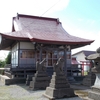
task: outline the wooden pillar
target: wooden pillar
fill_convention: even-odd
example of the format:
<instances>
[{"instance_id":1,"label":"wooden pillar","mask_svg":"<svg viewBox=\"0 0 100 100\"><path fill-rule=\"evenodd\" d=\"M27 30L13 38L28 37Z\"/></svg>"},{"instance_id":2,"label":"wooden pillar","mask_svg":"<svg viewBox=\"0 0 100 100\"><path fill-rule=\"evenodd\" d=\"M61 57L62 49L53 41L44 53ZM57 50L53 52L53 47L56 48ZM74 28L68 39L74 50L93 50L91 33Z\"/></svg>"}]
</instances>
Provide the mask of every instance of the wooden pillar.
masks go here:
<instances>
[{"instance_id":1,"label":"wooden pillar","mask_svg":"<svg viewBox=\"0 0 100 100\"><path fill-rule=\"evenodd\" d=\"M42 47L40 45L40 61L42 61Z\"/></svg>"},{"instance_id":2,"label":"wooden pillar","mask_svg":"<svg viewBox=\"0 0 100 100\"><path fill-rule=\"evenodd\" d=\"M64 69L66 77L67 77L67 53L66 55L67 51L65 46L64 51Z\"/></svg>"},{"instance_id":3,"label":"wooden pillar","mask_svg":"<svg viewBox=\"0 0 100 100\"><path fill-rule=\"evenodd\" d=\"M18 40L18 68L20 65L20 42Z\"/></svg>"}]
</instances>

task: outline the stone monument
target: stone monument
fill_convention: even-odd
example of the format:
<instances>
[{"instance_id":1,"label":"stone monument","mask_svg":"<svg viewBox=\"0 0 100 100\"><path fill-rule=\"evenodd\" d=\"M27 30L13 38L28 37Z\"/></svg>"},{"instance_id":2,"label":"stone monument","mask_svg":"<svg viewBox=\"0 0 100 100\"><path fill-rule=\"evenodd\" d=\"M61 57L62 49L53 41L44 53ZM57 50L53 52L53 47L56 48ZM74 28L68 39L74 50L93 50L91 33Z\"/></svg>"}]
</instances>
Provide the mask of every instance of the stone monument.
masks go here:
<instances>
[{"instance_id":1,"label":"stone monument","mask_svg":"<svg viewBox=\"0 0 100 100\"><path fill-rule=\"evenodd\" d=\"M61 58L60 57L55 65L54 63L54 70L51 81L49 85L50 86L46 88L46 91L44 95L45 96L51 100L53 100L57 98L60 99L58 98L71 97L75 96L74 91L71 87L70 89L70 85L67 79L66 78L65 74L64 76L63 68L64 60Z\"/></svg>"},{"instance_id":2,"label":"stone monument","mask_svg":"<svg viewBox=\"0 0 100 100\"><path fill-rule=\"evenodd\" d=\"M94 72L96 76L96 79L94 85L91 87L91 91L88 92L88 98L83 99L86 100L100 100L100 47L99 47L96 52L95 54L92 54L87 57L88 60L94 60L94 67L92 68L92 72Z\"/></svg>"},{"instance_id":3,"label":"stone monument","mask_svg":"<svg viewBox=\"0 0 100 100\"><path fill-rule=\"evenodd\" d=\"M37 61L36 64L36 72L34 76L33 78L32 76L32 81L30 81L29 89L30 88L32 90L45 89L46 89L47 86L49 86L50 78L47 74L46 70L46 66L45 68L44 64L46 60L47 59L44 59L40 62Z\"/></svg>"},{"instance_id":4,"label":"stone monument","mask_svg":"<svg viewBox=\"0 0 100 100\"><path fill-rule=\"evenodd\" d=\"M94 74L91 70L94 66L94 64L92 60L90 62L91 66L89 71L88 74L88 76L87 74L83 80L82 84L86 86L90 86L94 85L94 84L96 77L95 72Z\"/></svg>"}]
</instances>

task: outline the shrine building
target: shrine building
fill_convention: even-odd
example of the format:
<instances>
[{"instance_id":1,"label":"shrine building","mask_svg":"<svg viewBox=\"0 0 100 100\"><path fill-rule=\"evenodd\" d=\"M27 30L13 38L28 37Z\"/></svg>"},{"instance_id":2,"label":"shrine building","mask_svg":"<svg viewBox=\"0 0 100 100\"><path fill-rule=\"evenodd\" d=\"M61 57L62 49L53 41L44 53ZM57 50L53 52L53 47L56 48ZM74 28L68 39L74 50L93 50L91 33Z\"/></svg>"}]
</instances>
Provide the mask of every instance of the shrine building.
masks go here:
<instances>
[{"instance_id":1,"label":"shrine building","mask_svg":"<svg viewBox=\"0 0 100 100\"><path fill-rule=\"evenodd\" d=\"M0 33L0 50L7 50L11 51L11 61L10 70L5 72L5 74L12 78L17 77L26 77L26 75L35 73L36 69L36 61L42 61L44 57L45 59L46 57L46 61L45 65L47 68L48 69L52 68L54 63L56 63L59 57L63 57L64 59L64 70L66 74L67 72L67 67L70 67L71 65L71 50L77 48L82 47L90 44L95 41L74 36L73 36L66 32L66 30L62 27L62 23L60 22L58 18L52 18L36 16L27 15L21 14L17 14L17 16L12 18L12 32L6 33ZM49 71L48 72L49 74Z\"/></svg>"}]
</instances>

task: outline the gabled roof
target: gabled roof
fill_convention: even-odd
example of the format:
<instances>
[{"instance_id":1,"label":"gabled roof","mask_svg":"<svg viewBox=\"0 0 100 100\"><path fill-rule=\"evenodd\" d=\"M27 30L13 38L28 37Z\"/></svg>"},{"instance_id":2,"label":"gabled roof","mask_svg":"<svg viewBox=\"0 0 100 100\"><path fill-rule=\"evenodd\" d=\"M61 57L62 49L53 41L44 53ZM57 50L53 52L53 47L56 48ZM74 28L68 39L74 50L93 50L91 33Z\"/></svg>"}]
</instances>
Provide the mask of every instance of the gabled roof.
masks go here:
<instances>
[{"instance_id":1,"label":"gabled roof","mask_svg":"<svg viewBox=\"0 0 100 100\"><path fill-rule=\"evenodd\" d=\"M93 51L84 50L80 51L72 55L73 56L81 53L85 53L84 54L86 57L92 54L96 53L96 51Z\"/></svg>"},{"instance_id":2,"label":"gabled roof","mask_svg":"<svg viewBox=\"0 0 100 100\"><path fill-rule=\"evenodd\" d=\"M27 40L33 42L44 43L53 44L57 44L70 45L73 47L71 47L72 49L75 48L91 44L91 43L95 41L93 40L85 39L73 36L67 33L62 26L62 25L58 18L50 18L44 17L34 16L18 14L17 15L16 17L13 17L13 19L12 32L8 33L0 33L2 37L3 37L10 40ZM17 31L16 32L16 27L14 23L16 23L17 27Z\"/></svg>"},{"instance_id":3,"label":"gabled roof","mask_svg":"<svg viewBox=\"0 0 100 100\"><path fill-rule=\"evenodd\" d=\"M75 57L72 57L71 62L71 64L77 64L78 65L79 64Z\"/></svg>"}]
</instances>

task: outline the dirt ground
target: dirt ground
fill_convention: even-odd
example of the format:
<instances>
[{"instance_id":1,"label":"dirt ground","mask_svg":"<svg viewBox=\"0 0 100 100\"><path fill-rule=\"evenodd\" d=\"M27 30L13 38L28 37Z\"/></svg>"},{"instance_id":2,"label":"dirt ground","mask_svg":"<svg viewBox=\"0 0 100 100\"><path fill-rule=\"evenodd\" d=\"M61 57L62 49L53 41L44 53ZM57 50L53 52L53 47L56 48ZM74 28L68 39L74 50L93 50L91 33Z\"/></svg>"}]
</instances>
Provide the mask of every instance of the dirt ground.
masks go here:
<instances>
[{"instance_id":1,"label":"dirt ground","mask_svg":"<svg viewBox=\"0 0 100 100\"><path fill-rule=\"evenodd\" d=\"M0 84L0 100L50 100L42 95L45 93L45 90L41 90L35 91L30 90L29 87L24 84L9 85L4 85L1 81ZM74 91L77 96L78 94L78 97L69 98L57 99L60 100L82 100L83 97L87 97L88 95L88 91L90 88L83 86L75 85L71 85L72 88L74 88Z\"/></svg>"}]
</instances>

